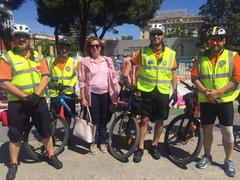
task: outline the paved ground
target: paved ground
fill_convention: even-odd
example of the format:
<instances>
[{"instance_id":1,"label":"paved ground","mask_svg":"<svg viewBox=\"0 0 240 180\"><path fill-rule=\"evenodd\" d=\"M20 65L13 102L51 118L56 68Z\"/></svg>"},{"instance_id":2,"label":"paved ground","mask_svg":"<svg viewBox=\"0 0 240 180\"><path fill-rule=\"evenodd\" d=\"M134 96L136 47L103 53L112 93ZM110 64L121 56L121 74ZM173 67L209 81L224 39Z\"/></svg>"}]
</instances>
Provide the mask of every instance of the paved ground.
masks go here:
<instances>
[{"instance_id":1,"label":"paved ground","mask_svg":"<svg viewBox=\"0 0 240 180\"><path fill-rule=\"evenodd\" d=\"M195 162L190 163L185 167L179 167L170 162L165 155L164 148L162 143L159 144L163 157L159 160L154 160L149 154L147 150L150 144L152 135L148 134L145 142L146 148L142 162L137 164L133 163L132 157L129 158L129 162L124 163L116 160L108 153L104 154L99 151L97 155L94 156L88 153L89 145L82 142L76 138L74 138L74 145L71 149L67 149L58 157L64 162L64 167L60 170L56 170L48 165L46 162L34 163L32 162L23 150L20 158L21 164L18 171L16 179L19 180L53 180L57 179L70 180L110 180L114 179L119 180L138 180L177 179L199 179L210 180L215 179L219 180L224 179L231 179L226 176L221 168L224 158L224 153L221 141L220 131L215 127L214 136L214 142L212 150L214 164L208 168L203 170L195 169ZM5 175L7 171L7 165L9 161L7 148L6 135L7 129L0 127L0 179L5 179ZM240 163L239 152L234 151L234 157L236 164L236 168L238 172L237 176L232 179L240 179ZM235 122L239 122L239 117L237 114ZM162 137L160 142L163 142ZM199 157L203 154L201 153Z\"/></svg>"}]
</instances>

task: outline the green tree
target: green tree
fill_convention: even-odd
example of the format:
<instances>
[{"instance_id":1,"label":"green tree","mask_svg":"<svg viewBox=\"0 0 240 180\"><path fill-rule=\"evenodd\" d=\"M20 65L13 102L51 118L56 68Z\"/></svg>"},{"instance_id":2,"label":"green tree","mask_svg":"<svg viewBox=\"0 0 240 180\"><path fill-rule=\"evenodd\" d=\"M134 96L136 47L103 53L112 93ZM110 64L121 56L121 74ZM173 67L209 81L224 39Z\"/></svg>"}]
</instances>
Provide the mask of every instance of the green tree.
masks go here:
<instances>
[{"instance_id":1,"label":"green tree","mask_svg":"<svg viewBox=\"0 0 240 180\"><path fill-rule=\"evenodd\" d=\"M97 36L99 34L99 38L103 38L106 32L109 31L118 32L113 28L116 26L124 24L122 23L134 24L140 26L140 27L146 24L149 19L152 18L155 12L160 6L163 0L102 0L35 0L39 8L41 4L41 6L51 11L52 9L57 18L61 17L60 21L54 22L40 20L43 19L47 19L48 21L49 15L44 11L38 11L39 22L54 27L60 26L66 24L73 28L76 34L79 41L81 51L83 51L84 44L87 36L92 33ZM65 22L63 24L61 20Z\"/></svg>"},{"instance_id":2,"label":"green tree","mask_svg":"<svg viewBox=\"0 0 240 180\"><path fill-rule=\"evenodd\" d=\"M210 26L217 25L219 25L225 28L226 28L228 36L227 42L226 46L234 50L238 50L239 52L240 46L240 34L239 36L240 28L240 0L220 0L222 1L216 0L207 0L207 3L201 6L200 9L200 14L206 17L206 23L204 26L207 24ZM201 36L205 36L204 32ZM205 28L206 27L203 27L203 32ZM202 37L202 40L206 38Z\"/></svg>"},{"instance_id":3,"label":"green tree","mask_svg":"<svg viewBox=\"0 0 240 180\"><path fill-rule=\"evenodd\" d=\"M50 1L53 3L49 3L49 1L43 0L35 0L37 7L38 17L38 21L43 24L54 28L55 29L54 34L55 34L56 44L58 43L58 36L60 32L67 33L69 32L69 18L68 20L67 15L68 13L66 7L65 9L65 5L64 1Z\"/></svg>"},{"instance_id":4,"label":"green tree","mask_svg":"<svg viewBox=\"0 0 240 180\"><path fill-rule=\"evenodd\" d=\"M2 39L6 47L6 50L9 50L11 47L11 29L7 28L6 30L3 26L3 24L8 18L9 20L10 13L9 15L9 10L15 10L19 8L26 0L1 0L0 3L0 39Z\"/></svg>"}]
</instances>

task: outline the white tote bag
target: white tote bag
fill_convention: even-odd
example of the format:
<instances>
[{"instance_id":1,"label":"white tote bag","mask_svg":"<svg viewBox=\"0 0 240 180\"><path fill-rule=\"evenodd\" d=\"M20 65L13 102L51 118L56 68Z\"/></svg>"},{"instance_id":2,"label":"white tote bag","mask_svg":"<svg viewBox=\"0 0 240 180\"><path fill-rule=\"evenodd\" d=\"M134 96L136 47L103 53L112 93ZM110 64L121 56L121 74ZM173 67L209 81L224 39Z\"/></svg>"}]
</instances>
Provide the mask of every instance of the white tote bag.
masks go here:
<instances>
[{"instance_id":1,"label":"white tote bag","mask_svg":"<svg viewBox=\"0 0 240 180\"><path fill-rule=\"evenodd\" d=\"M96 127L93 123L92 125L92 120L90 112L88 107L86 108L82 108L81 112L80 113L79 118L76 118L74 127L73 132L74 135L89 143L92 143L95 139L96 129ZM85 113L84 112L84 110L87 110L87 113ZM86 117L82 117L84 116L84 114L86 114Z\"/></svg>"}]
</instances>

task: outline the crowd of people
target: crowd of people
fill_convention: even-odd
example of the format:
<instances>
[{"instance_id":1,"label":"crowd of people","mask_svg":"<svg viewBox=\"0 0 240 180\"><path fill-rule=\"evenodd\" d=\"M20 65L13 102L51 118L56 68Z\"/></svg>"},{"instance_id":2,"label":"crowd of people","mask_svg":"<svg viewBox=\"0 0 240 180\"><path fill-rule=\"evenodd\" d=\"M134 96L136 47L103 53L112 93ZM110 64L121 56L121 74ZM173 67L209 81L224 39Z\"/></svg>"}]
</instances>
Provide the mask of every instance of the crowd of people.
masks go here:
<instances>
[{"instance_id":1,"label":"crowd of people","mask_svg":"<svg viewBox=\"0 0 240 180\"><path fill-rule=\"evenodd\" d=\"M156 23L151 25L149 32L150 45L142 48L132 56L128 56L125 60L122 74L118 80L114 65L113 60L104 53L104 42L96 37L90 37L85 44L85 55L80 63L69 56L70 43L64 39L60 40L57 45L58 56L45 58L38 52L30 48L31 28L22 24L14 25L12 33L15 47L0 57L0 85L1 91L0 108L8 109L8 128L10 164L6 179L15 179L19 162L18 160L24 128L30 121L30 117L36 121L35 126L42 139L43 144L48 154L47 162L57 169L61 169L64 165L53 152L53 143L50 131L50 116L46 100L46 89L56 82L68 87L63 92L70 97L76 97L75 88L79 86L82 107L89 107L93 123L96 127L96 136L89 149L91 154L96 155L98 147L103 153L107 153L107 125L116 109L118 98L119 83L124 84L134 84L137 88L141 97L140 106L141 110L140 135L139 145L134 154L133 161L138 164L142 159L144 152L144 142L149 122L155 123L153 138L151 144L150 153L155 160L162 158L158 145L163 129L164 121L168 119L169 111L169 99L177 100L177 71L176 52L164 43L165 28L162 24ZM225 154L224 169L227 176L234 177L236 172L232 157L233 145L233 121L234 117L233 102L239 94L237 88L240 81L240 57L236 52L225 49L226 35L226 30L218 26L214 26L207 31L208 49L196 55L191 74L192 83L199 89L200 116L204 134L204 156L197 162L196 167L201 169L205 168L212 163L211 148L213 137L212 133L216 116L219 120ZM56 90L50 89L51 102L50 107L60 114L60 104L57 99L58 94ZM63 115L71 127L71 116L67 113ZM72 111L75 112L75 102L70 100L68 102ZM7 105L4 92L7 92Z\"/></svg>"}]
</instances>

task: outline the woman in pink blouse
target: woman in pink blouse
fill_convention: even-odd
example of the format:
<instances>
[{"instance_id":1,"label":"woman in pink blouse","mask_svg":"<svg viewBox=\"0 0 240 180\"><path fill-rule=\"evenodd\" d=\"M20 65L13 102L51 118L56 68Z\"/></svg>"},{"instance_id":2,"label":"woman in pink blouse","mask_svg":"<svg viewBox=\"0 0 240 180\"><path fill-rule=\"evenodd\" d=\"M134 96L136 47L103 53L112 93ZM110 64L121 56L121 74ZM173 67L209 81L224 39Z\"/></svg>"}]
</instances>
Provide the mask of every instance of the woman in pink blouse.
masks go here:
<instances>
[{"instance_id":1,"label":"woman in pink blouse","mask_svg":"<svg viewBox=\"0 0 240 180\"><path fill-rule=\"evenodd\" d=\"M107 124L110 120L112 114L109 109L117 103L117 79L116 74L113 63L111 58L104 56L104 44L98 37L92 37L86 41L85 48L85 53L88 55L81 61L79 76L80 74L80 91L82 99L82 106L89 106L93 122L97 126L97 131L95 141L91 144L90 149L91 154L97 154L97 148L98 146L103 153L107 152L106 142L106 138Z\"/></svg>"}]
</instances>

